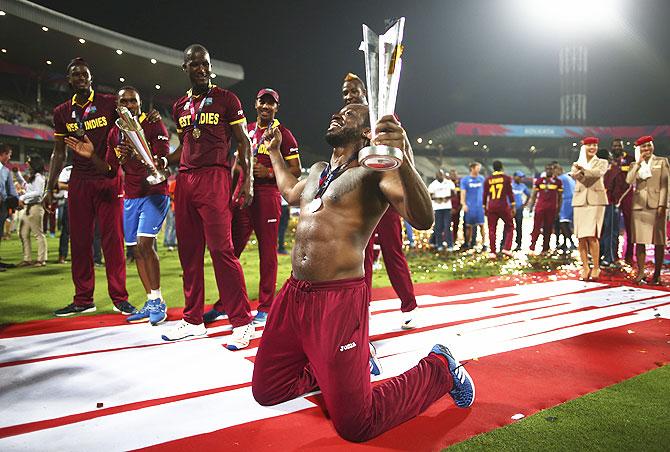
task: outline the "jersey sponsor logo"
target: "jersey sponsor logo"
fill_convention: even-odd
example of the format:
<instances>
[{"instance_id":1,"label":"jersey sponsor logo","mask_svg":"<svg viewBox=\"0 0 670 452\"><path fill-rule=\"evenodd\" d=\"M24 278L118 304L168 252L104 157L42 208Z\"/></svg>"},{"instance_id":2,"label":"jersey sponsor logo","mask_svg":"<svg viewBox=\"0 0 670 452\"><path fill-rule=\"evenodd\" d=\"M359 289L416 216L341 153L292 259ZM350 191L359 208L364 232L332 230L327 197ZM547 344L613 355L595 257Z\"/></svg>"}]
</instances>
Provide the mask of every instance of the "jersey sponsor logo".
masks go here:
<instances>
[{"instance_id":1,"label":"jersey sponsor logo","mask_svg":"<svg viewBox=\"0 0 670 452\"><path fill-rule=\"evenodd\" d=\"M200 125L218 125L219 123L220 113L208 112L210 113L201 113L198 123ZM181 128L191 125L191 115L180 116L178 120L179 126Z\"/></svg>"},{"instance_id":2,"label":"jersey sponsor logo","mask_svg":"<svg viewBox=\"0 0 670 452\"><path fill-rule=\"evenodd\" d=\"M340 352L343 352L347 350L352 349L357 346L357 345L354 340L354 342L353 342L343 345L340 346Z\"/></svg>"},{"instance_id":3,"label":"jersey sponsor logo","mask_svg":"<svg viewBox=\"0 0 670 452\"><path fill-rule=\"evenodd\" d=\"M169 141L169 138L166 136L162 135L158 135L157 138L159 140Z\"/></svg>"},{"instance_id":4,"label":"jersey sponsor logo","mask_svg":"<svg viewBox=\"0 0 670 452\"><path fill-rule=\"evenodd\" d=\"M107 127L108 123L107 119L104 115L100 117L91 119L84 122L84 127L86 131L104 127ZM79 127L75 121L74 123L66 123L66 127L68 132L73 132L77 131Z\"/></svg>"},{"instance_id":5,"label":"jersey sponsor logo","mask_svg":"<svg viewBox=\"0 0 670 452\"><path fill-rule=\"evenodd\" d=\"M472 182L468 183L469 188L477 188L482 187L482 183L481 182L475 183Z\"/></svg>"}]
</instances>

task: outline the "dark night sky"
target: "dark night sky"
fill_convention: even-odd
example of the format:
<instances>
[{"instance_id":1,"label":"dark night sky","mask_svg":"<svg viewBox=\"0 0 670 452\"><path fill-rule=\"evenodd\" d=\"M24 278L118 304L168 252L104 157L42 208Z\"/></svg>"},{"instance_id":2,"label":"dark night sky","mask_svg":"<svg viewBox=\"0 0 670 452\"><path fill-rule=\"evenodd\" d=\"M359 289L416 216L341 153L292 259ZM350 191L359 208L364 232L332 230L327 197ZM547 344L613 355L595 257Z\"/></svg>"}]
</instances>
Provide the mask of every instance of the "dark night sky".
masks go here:
<instances>
[{"instance_id":1,"label":"dark night sky","mask_svg":"<svg viewBox=\"0 0 670 452\"><path fill-rule=\"evenodd\" d=\"M180 50L195 41L204 44L215 58L243 65L247 79L231 88L242 100L248 119L254 119L253 98L259 87L272 86L283 96L279 119L292 130L303 147L319 152L327 147L322 137L331 114L341 106L340 90L342 78L349 70L364 76L362 52L356 51L361 39L362 22L382 32L384 17L406 16L404 64L396 110L411 137L454 121L466 121L535 124L557 124L559 91L558 52L561 42L556 31L536 23L530 23L516 0L426 1L260 1L134 2L41 1L37 3L109 29ZM594 32L581 40L589 45L589 82L588 124L595 125L669 124L668 106L670 102L670 2L659 0L620 0L627 27L611 26L594 18ZM198 6L190 11L188 5Z\"/></svg>"}]
</instances>

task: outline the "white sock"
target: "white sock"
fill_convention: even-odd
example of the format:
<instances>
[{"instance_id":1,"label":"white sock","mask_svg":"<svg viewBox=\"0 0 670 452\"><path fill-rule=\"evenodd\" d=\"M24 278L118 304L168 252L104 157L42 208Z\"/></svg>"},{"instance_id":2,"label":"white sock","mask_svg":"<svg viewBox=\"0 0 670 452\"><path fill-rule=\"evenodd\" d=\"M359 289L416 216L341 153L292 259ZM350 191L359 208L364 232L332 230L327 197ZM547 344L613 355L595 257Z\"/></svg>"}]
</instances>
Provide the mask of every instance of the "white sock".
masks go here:
<instances>
[{"instance_id":1,"label":"white sock","mask_svg":"<svg viewBox=\"0 0 670 452\"><path fill-rule=\"evenodd\" d=\"M159 299L163 300L162 295L160 288L155 290L152 289L150 295L150 299Z\"/></svg>"},{"instance_id":2,"label":"white sock","mask_svg":"<svg viewBox=\"0 0 670 452\"><path fill-rule=\"evenodd\" d=\"M147 300L152 300L152 298L151 293L147 293Z\"/></svg>"}]
</instances>

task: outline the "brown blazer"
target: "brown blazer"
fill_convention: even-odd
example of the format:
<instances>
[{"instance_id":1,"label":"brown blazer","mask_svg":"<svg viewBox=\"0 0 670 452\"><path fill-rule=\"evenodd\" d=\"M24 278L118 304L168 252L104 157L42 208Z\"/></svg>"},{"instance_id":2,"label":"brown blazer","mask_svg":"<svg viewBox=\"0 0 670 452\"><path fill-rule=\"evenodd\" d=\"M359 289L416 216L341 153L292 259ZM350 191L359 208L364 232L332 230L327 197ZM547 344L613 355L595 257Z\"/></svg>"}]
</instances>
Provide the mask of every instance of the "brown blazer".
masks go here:
<instances>
[{"instance_id":1,"label":"brown blazer","mask_svg":"<svg viewBox=\"0 0 670 452\"><path fill-rule=\"evenodd\" d=\"M655 209L659 207L668 205L668 184L670 172L670 167L667 159L652 154L650 159L651 171L652 176L646 180L638 178L639 164L636 162L632 164L626 178L626 181L629 185L635 183L635 188L632 207L633 210L650 209Z\"/></svg>"},{"instance_id":2,"label":"brown blazer","mask_svg":"<svg viewBox=\"0 0 670 452\"><path fill-rule=\"evenodd\" d=\"M577 207L599 205L607 205L608 201L605 187L603 181L603 177L608 168L608 161L594 156L591 165L591 169L585 169L583 172L574 170L569 174L576 182L572 201L573 207Z\"/></svg>"}]
</instances>

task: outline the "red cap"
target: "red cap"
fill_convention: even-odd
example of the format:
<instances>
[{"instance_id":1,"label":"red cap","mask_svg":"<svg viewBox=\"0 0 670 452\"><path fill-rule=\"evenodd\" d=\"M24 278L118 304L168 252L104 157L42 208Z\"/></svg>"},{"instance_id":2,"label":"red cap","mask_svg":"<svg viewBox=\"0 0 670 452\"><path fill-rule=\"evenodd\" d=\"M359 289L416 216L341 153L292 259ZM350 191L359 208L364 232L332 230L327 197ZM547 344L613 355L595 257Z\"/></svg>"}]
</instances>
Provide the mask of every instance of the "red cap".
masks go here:
<instances>
[{"instance_id":1,"label":"red cap","mask_svg":"<svg viewBox=\"0 0 670 452\"><path fill-rule=\"evenodd\" d=\"M270 95L275 101L275 102L279 103L279 93L274 90L270 88L265 88L260 90L257 94L256 99L260 98L264 95Z\"/></svg>"},{"instance_id":2,"label":"red cap","mask_svg":"<svg viewBox=\"0 0 670 452\"><path fill-rule=\"evenodd\" d=\"M653 137L649 135L645 136L642 136L638 138L635 142L635 146L640 146L643 144L654 141L653 140Z\"/></svg>"},{"instance_id":3,"label":"red cap","mask_svg":"<svg viewBox=\"0 0 670 452\"><path fill-rule=\"evenodd\" d=\"M599 142L599 138L590 136L591 137L585 137L582 141L583 144L585 145L594 144L598 144Z\"/></svg>"}]
</instances>

